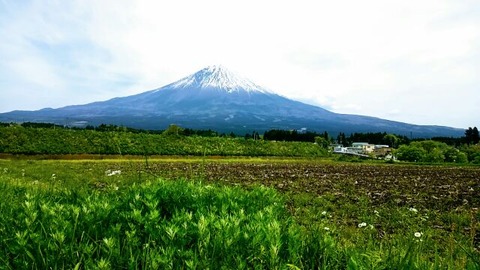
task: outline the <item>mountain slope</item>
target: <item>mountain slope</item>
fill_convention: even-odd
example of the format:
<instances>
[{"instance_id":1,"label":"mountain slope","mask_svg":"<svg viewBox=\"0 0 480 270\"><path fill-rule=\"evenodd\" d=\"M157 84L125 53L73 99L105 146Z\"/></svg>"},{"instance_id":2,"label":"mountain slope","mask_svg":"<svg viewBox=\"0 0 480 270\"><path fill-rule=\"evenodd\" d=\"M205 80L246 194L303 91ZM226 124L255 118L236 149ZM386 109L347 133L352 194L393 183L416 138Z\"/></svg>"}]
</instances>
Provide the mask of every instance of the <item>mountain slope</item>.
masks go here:
<instances>
[{"instance_id":1,"label":"mountain slope","mask_svg":"<svg viewBox=\"0 0 480 270\"><path fill-rule=\"evenodd\" d=\"M37 111L16 111L0 114L0 121L7 122L29 121L42 122L54 122L60 124L69 124L80 121L94 125L106 123L149 129L163 129L173 123L186 127L200 129L212 129L224 132L232 131L241 134L255 130L260 132L270 129L297 129L305 127L320 132L327 131L333 134L340 132L387 132L418 137L445 136L463 136L463 130L446 127L413 125L366 116L339 114L321 108L285 98L246 79L237 76L221 66L211 66L163 87L135 95L82 105L69 106L57 109L45 109Z\"/></svg>"}]
</instances>

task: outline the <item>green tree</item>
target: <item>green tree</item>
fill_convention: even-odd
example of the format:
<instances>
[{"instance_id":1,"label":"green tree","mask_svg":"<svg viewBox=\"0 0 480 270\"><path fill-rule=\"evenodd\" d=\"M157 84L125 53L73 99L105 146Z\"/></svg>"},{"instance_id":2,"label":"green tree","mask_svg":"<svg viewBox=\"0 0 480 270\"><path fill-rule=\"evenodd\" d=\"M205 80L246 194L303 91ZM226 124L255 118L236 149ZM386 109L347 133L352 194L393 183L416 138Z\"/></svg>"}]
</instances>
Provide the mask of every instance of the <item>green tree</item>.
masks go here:
<instances>
[{"instance_id":1,"label":"green tree","mask_svg":"<svg viewBox=\"0 0 480 270\"><path fill-rule=\"evenodd\" d=\"M437 148L438 148L441 143L430 140L427 140L423 141L413 142L409 145L416 146L422 148L428 153L432 152L433 151Z\"/></svg>"},{"instance_id":2,"label":"green tree","mask_svg":"<svg viewBox=\"0 0 480 270\"><path fill-rule=\"evenodd\" d=\"M337 143L342 145L345 146L347 145L347 140L345 134L345 133L340 132L337 137Z\"/></svg>"},{"instance_id":3,"label":"green tree","mask_svg":"<svg viewBox=\"0 0 480 270\"><path fill-rule=\"evenodd\" d=\"M477 127L471 128L473 127L469 127L466 131L465 129L465 138L466 142L468 145L473 144L478 144L480 140L480 135L478 130Z\"/></svg>"},{"instance_id":4,"label":"green tree","mask_svg":"<svg viewBox=\"0 0 480 270\"><path fill-rule=\"evenodd\" d=\"M413 145L403 145L398 148L396 152L395 152L398 159L401 160L405 161L416 162L423 161L427 153L423 148Z\"/></svg>"},{"instance_id":5,"label":"green tree","mask_svg":"<svg viewBox=\"0 0 480 270\"><path fill-rule=\"evenodd\" d=\"M459 163L464 163L468 162L467 155L456 148L450 147L444 152L444 157L445 157L444 161L446 162Z\"/></svg>"},{"instance_id":6,"label":"green tree","mask_svg":"<svg viewBox=\"0 0 480 270\"><path fill-rule=\"evenodd\" d=\"M444 161L445 159L445 157L442 150L438 148L434 148L425 155L422 161L428 162L432 162L439 163Z\"/></svg>"},{"instance_id":7,"label":"green tree","mask_svg":"<svg viewBox=\"0 0 480 270\"><path fill-rule=\"evenodd\" d=\"M397 158L400 160L412 161L431 162L439 163L442 162L449 162L464 163L468 161L467 154L455 148L444 143L431 140L427 140L423 141L419 141L413 142L408 145L401 145L397 152Z\"/></svg>"},{"instance_id":8,"label":"green tree","mask_svg":"<svg viewBox=\"0 0 480 270\"><path fill-rule=\"evenodd\" d=\"M426 155L424 157L421 161L428 162L444 162L445 158L444 153L445 152L450 148L448 145L444 143L431 140L426 140L424 141L412 142L411 145L416 146L420 148L422 148L426 151Z\"/></svg>"},{"instance_id":9,"label":"green tree","mask_svg":"<svg viewBox=\"0 0 480 270\"><path fill-rule=\"evenodd\" d=\"M389 146L393 148L397 148L400 140L396 135L392 134L388 134L384 136L383 139Z\"/></svg>"},{"instance_id":10,"label":"green tree","mask_svg":"<svg viewBox=\"0 0 480 270\"><path fill-rule=\"evenodd\" d=\"M472 131L472 143L474 144L478 144L480 140L480 135L478 130L477 127L474 127Z\"/></svg>"},{"instance_id":11,"label":"green tree","mask_svg":"<svg viewBox=\"0 0 480 270\"><path fill-rule=\"evenodd\" d=\"M322 148L326 149L328 148L330 144L329 140L325 139L324 137L318 136L316 137L315 138L315 143Z\"/></svg>"},{"instance_id":12,"label":"green tree","mask_svg":"<svg viewBox=\"0 0 480 270\"><path fill-rule=\"evenodd\" d=\"M480 164L480 153L478 153L474 155L472 161L473 164Z\"/></svg>"},{"instance_id":13,"label":"green tree","mask_svg":"<svg viewBox=\"0 0 480 270\"><path fill-rule=\"evenodd\" d=\"M183 130L184 129L174 124L172 124L162 133L165 135L182 135Z\"/></svg>"},{"instance_id":14,"label":"green tree","mask_svg":"<svg viewBox=\"0 0 480 270\"><path fill-rule=\"evenodd\" d=\"M473 162L477 156L480 157L480 145L478 144L476 145L462 145L460 148L461 151L467 155L468 161Z\"/></svg>"}]
</instances>

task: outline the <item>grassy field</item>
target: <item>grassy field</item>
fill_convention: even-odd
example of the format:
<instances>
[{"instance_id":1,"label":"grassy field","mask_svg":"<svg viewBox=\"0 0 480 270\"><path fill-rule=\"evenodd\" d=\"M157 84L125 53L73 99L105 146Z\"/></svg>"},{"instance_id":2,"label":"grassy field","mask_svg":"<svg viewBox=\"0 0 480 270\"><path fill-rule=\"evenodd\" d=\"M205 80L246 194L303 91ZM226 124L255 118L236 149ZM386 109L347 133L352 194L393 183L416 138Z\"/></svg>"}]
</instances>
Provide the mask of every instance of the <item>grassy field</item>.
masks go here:
<instances>
[{"instance_id":1,"label":"grassy field","mask_svg":"<svg viewBox=\"0 0 480 270\"><path fill-rule=\"evenodd\" d=\"M346 163L311 159L251 158L180 158L172 157L146 160L133 158L127 159L95 160L0 160L0 269L46 269L50 268L107 269L343 269L480 269L480 167L419 166L415 165Z\"/></svg>"}]
</instances>

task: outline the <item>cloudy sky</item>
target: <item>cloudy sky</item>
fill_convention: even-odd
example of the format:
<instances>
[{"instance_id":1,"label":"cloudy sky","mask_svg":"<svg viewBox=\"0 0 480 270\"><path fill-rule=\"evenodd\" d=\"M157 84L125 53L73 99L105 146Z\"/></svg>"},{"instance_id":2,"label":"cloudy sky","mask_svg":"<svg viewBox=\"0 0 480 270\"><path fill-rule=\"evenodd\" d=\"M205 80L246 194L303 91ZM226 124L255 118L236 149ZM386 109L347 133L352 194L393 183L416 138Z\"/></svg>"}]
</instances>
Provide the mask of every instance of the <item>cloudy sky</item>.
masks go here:
<instances>
[{"instance_id":1,"label":"cloudy sky","mask_svg":"<svg viewBox=\"0 0 480 270\"><path fill-rule=\"evenodd\" d=\"M356 0L332 1L328 0L270 1L246 0L239 1L213 0L146 1L98 0L0 0L0 112L22 109L31 110L85 103L134 94L157 88L177 80L209 65L223 65L238 74L287 97L323 107L339 113L360 114L418 124L444 125L463 128L480 124L480 0Z\"/></svg>"}]
</instances>

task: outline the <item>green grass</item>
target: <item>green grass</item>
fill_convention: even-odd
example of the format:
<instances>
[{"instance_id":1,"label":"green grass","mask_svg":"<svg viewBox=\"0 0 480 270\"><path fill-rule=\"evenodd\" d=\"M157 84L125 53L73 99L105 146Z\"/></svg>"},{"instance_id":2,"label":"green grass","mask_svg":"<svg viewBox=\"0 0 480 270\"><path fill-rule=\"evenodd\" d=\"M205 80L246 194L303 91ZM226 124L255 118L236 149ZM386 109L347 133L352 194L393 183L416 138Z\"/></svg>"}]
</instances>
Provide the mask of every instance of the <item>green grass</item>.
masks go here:
<instances>
[{"instance_id":1,"label":"green grass","mask_svg":"<svg viewBox=\"0 0 480 270\"><path fill-rule=\"evenodd\" d=\"M480 215L478 210L455 209L441 211L416 205L377 204L357 192L354 185L341 184L343 195L327 192L321 195L303 191L282 193L256 183L243 187L213 183L192 172L192 177L181 179L167 179L149 171L143 161L3 161L0 166L0 269L250 269L480 269L480 261L477 246ZM185 170L195 170L185 162ZM122 173L109 176L116 169Z\"/></svg>"},{"instance_id":2,"label":"green grass","mask_svg":"<svg viewBox=\"0 0 480 270\"><path fill-rule=\"evenodd\" d=\"M1 191L5 199L1 205L2 213L0 231L1 247L0 263L7 269L23 269L71 268L80 267L88 269L131 268L154 269L175 268L224 269L261 267L274 268L285 266L289 263L300 266L305 263L297 253L302 244L302 235L285 211L282 197L272 189L257 187L248 192L239 188L210 186L192 182L155 180L123 189L112 186L103 191L70 189L56 186L52 189L17 184L2 177Z\"/></svg>"}]
</instances>

